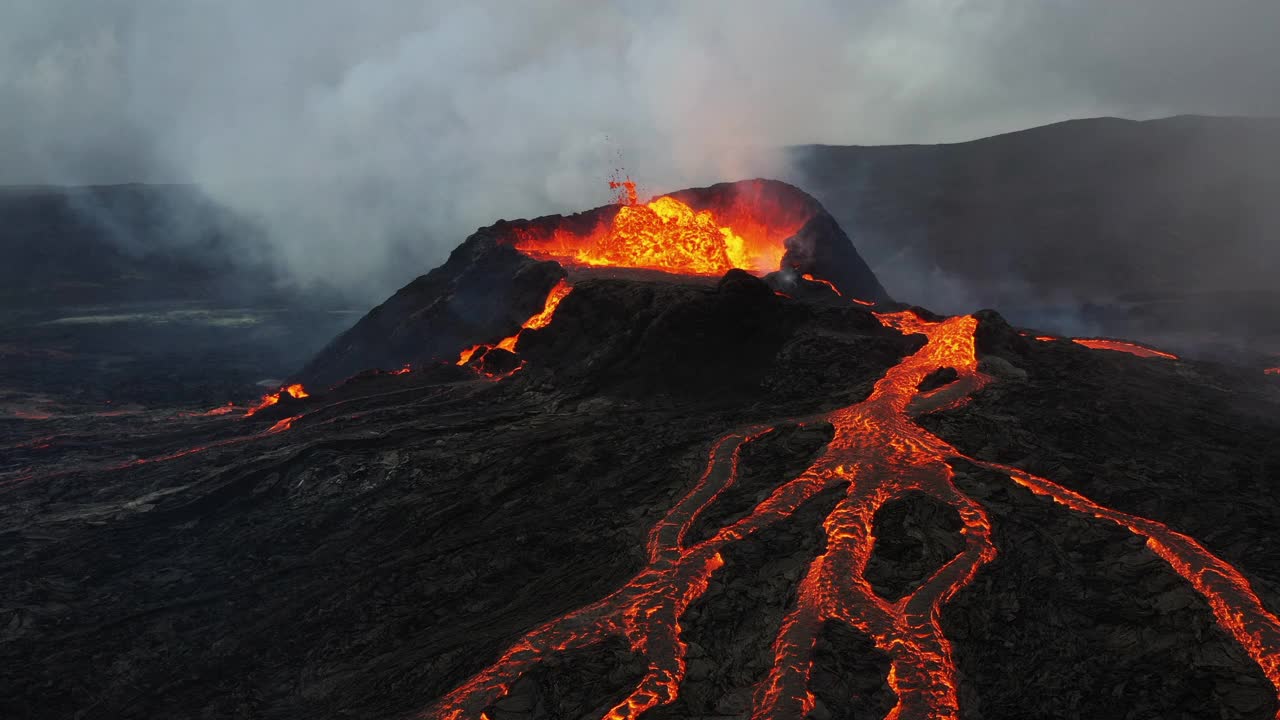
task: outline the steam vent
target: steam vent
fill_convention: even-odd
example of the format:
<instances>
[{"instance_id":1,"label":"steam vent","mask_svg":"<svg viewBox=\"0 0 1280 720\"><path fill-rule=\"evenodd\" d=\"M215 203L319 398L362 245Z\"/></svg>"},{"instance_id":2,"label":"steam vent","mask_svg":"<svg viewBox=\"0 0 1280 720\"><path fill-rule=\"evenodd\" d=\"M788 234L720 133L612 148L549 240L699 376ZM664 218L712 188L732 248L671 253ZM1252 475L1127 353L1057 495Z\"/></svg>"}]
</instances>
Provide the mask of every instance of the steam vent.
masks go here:
<instances>
[{"instance_id":1,"label":"steam vent","mask_svg":"<svg viewBox=\"0 0 1280 720\"><path fill-rule=\"evenodd\" d=\"M679 191L640 204L629 182L619 202L569 216L552 215L529 220L501 221L477 231L453 251L446 263L407 285L335 340L301 371L297 379L309 386L331 384L366 369L421 364L458 355L459 351L485 339L509 353L522 323L542 310L550 292L596 278L665 278L713 284L730 270L738 269L761 277L778 292L793 293L798 285L822 284L828 290L872 304L890 299L843 230L816 200L795 187L778 181L758 179ZM487 365L510 365L511 358L493 356Z\"/></svg>"}]
</instances>

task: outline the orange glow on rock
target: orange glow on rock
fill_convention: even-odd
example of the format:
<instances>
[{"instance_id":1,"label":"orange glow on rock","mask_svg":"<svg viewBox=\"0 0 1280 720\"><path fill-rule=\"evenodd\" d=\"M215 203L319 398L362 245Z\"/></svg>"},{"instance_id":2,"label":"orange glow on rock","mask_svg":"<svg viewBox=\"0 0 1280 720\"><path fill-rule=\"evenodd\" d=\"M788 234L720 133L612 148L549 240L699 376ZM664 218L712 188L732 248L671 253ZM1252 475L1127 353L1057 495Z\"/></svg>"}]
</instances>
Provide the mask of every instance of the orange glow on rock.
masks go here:
<instances>
[{"instance_id":1,"label":"orange glow on rock","mask_svg":"<svg viewBox=\"0 0 1280 720\"><path fill-rule=\"evenodd\" d=\"M686 670L680 619L692 602L706 592L728 546L788 516L825 489L840 489L844 494L823 523L827 545L798 582L794 604L774 637L772 667L756 689L752 719L804 718L815 704L808 686L816 640L826 622L843 623L862 632L891 660L888 682L898 700L888 719L927 718L954 720L959 717L957 674L950 643L939 624L940 611L997 553L986 511L954 484L950 460L964 460L1007 476L1011 481L1077 512L1121 527L1144 539L1150 549L1207 600L1217 621L1257 663L1280 695L1280 621L1265 608L1241 573L1194 541L1162 524L1101 507L1081 495L1019 469L969 458L913 421L919 415L962 405L975 391L994 381L979 371L974 341L978 321L969 315L929 322L910 312L876 314L883 324L904 333L925 335L926 345L885 373L865 401L793 423L830 422L836 432L822 455L797 477L783 480L747 515L699 542L689 542L685 535L701 513L737 481L740 452L746 443L774 430L775 426L755 425L732 431L712 443L701 477L650 530L646 544L647 565L623 585L599 600L531 629L488 666L427 709L422 718L482 719L487 708L504 696L519 677L553 655L593 645L608 638L623 638L649 665L631 694L604 715L609 720L633 719L676 698ZM875 546L874 517L883 504L910 492L921 492L957 510L966 546L908 595L892 602L879 597L863 574ZM940 367L956 368L959 379L941 388L920 392L919 382Z\"/></svg>"},{"instance_id":2,"label":"orange glow on rock","mask_svg":"<svg viewBox=\"0 0 1280 720\"><path fill-rule=\"evenodd\" d=\"M309 395L302 384L295 383L283 387L276 392L265 395L258 404L245 413L245 417L251 416L262 410L275 405L279 403L283 395L287 395L296 399L301 399L309 397Z\"/></svg>"},{"instance_id":3,"label":"orange glow on rock","mask_svg":"<svg viewBox=\"0 0 1280 720\"><path fill-rule=\"evenodd\" d=\"M549 325L559 304L572 291L572 287L563 277L549 292L542 310L525 321L517 333L502 339L495 345L477 344L463 350L455 364L461 366L467 365L477 353L483 349L488 350L496 347L514 353L521 335L526 330L535 330L544 328ZM520 366L506 373L498 375L480 372L495 380L508 377L523 367L523 361Z\"/></svg>"},{"instance_id":4,"label":"orange glow on rock","mask_svg":"<svg viewBox=\"0 0 1280 720\"><path fill-rule=\"evenodd\" d=\"M803 274L801 278L807 281L821 284L827 287L838 296L842 296L842 294L831 281L823 279L817 278L810 274Z\"/></svg>"},{"instance_id":5,"label":"orange glow on rock","mask_svg":"<svg viewBox=\"0 0 1280 720\"><path fill-rule=\"evenodd\" d=\"M1180 359L1176 355L1134 343L1116 340L1104 339L1077 339L1072 340L1077 344L1094 349L1122 352L1145 358L1162 358L1174 360Z\"/></svg>"},{"instance_id":6,"label":"orange glow on rock","mask_svg":"<svg viewBox=\"0 0 1280 720\"><path fill-rule=\"evenodd\" d=\"M300 415L282 419L269 428L268 433L272 434L282 432L291 428L294 422L302 416Z\"/></svg>"}]
</instances>

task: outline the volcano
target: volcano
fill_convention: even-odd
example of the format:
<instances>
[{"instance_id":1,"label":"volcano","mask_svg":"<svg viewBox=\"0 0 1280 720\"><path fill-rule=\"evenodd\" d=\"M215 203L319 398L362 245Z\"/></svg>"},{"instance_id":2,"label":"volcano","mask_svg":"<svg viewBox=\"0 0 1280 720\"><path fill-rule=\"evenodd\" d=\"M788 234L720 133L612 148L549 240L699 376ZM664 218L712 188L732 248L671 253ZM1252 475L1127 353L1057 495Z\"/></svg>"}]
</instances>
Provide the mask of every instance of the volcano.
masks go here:
<instances>
[{"instance_id":1,"label":"volcano","mask_svg":"<svg viewBox=\"0 0 1280 720\"><path fill-rule=\"evenodd\" d=\"M341 335L279 389L249 407L140 411L112 425L49 420L38 437L5 436L0 568L10 590L0 616L0 709L6 717L405 717L504 720L543 718L1276 718L1280 712L1280 546L1273 540L1280 511L1280 378L1253 369L1196 361L1118 338L1057 339L987 312L947 317L889 299L839 225L806 193L780 182L759 180L638 198L574 215L495 223L467 238L442 266L412 282Z\"/></svg>"},{"instance_id":2,"label":"volcano","mask_svg":"<svg viewBox=\"0 0 1280 720\"><path fill-rule=\"evenodd\" d=\"M872 303L890 299L842 229L818 202L796 187L773 180L753 180L674 192L642 204L637 201L633 184L623 201L573 215L500 222L477 231L452 253L445 264L410 283L335 340L302 369L296 380L309 385L329 384L366 369L428 363L454 356L477 338L507 339L543 307L546 296L561 281L597 277L647 277L705 278L708 283L731 269L743 269L767 276L773 286L793 289L802 275L819 276L832 288Z\"/></svg>"}]
</instances>

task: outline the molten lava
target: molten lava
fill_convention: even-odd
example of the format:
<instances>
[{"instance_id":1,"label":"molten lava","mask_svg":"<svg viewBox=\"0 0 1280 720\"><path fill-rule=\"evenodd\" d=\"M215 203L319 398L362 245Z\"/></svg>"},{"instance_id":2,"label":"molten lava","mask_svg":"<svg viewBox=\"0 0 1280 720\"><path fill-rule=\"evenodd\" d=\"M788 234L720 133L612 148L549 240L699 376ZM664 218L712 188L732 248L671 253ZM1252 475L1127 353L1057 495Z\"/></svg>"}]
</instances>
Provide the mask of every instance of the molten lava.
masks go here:
<instances>
[{"instance_id":1,"label":"molten lava","mask_svg":"<svg viewBox=\"0 0 1280 720\"><path fill-rule=\"evenodd\" d=\"M263 397L258 404L245 413L245 417L251 416L262 410L275 405L279 403L283 395L287 395L296 399L301 399L309 396L302 384L295 383L281 388L277 392L268 394Z\"/></svg>"},{"instance_id":2,"label":"molten lava","mask_svg":"<svg viewBox=\"0 0 1280 720\"><path fill-rule=\"evenodd\" d=\"M525 330L535 330L545 328L551 321L561 301L571 292L572 288L563 277L549 292L542 310L534 315L524 322L520 330L516 333L501 340L495 345L481 344L475 345L463 350L455 364L462 366L467 365L475 355L483 349L487 351L496 347L514 353L521 335ZM500 379L514 374L515 370L499 375L483 373L493 379Z\"/></svg>"},{"instance_id":3,"label":"molten lava","mask_svg":"<svg viewBox=\"0 0 1280 720\"><path fill-rule=\"evenodd\" d=\"M1128 353L1139 357L1150 358L1162 358L1174 360L1180 359L1176 355L1134 343L1116 340L1104 339L1077 339L1072 340L1077 344L1094 349L1107 350Z\"/></svg>"},{"instance_id":4,"label":"molten lava","mask_svg":"<svg viewBox=\"0 0 1280 720\"><path fill-rule=\"evenodd\" d=\"M309 397L309 393L305 390L302 384L295 383L281 388L276 392L265 395L258 404L248 411L246 415L252 415L268 407L278 404L284 395L297 399L301 399Z\"/></svg>"},{"instance_id":5,"label":"molten lava","mask_svg":"<svg viewBox=\"0 0 1280 720\"><path fill-rule=\"evenodd\" d=\"M647 662L647 671L632 692L603 716L608 720L637 718L650 708L671 703L678 695L687 668L680 619L692 602L706 592L728 546L794 513L805 501L836 487L845 494L824 520L826 550L811 563L797 587L795 601L774 639L772 668L757 688L752 718L804 718L815 702L808 688L815 644L825 622L843 623L864 633L892 662L887 680L898 700L888 719L955 719L959 714L957 675L950 644L939 624L940 608L964 588L997 553L985 509L955 486L950 461L964 460L1007 476L1011 481L1077 512L1118 526L1145 540L1148 547L1205 598L1217 621L1258 664L1280 695L1280 621L1264 607L1240 573L1190 538L1159 523L1105 508L1070 490L1019 469L969 458L913 421L918 415L958 406L993 379L979 371L973 336L979 322L969 315L930 322L908 312L877 315L886 326L926 336L926 345L884 375L865 401L797 422L829 421L836 433L823 454L799 476L782 482L747 515L698 543L687 541L687 533L700 514L737 481L740 452L746 443L774 430L775 426L757 425L730 432L713 443L703 475L648 533L646 566L629 581L602 599L531 629L489 665L429 708L422 717L451 720L484 718L518 678L552 656L620 637ZM912 492L922 492L957 510L966 547L906 597L890 602L876 594L864 573L875 546L874 517L883 504ZM923 378L942 367L954 368L960 377L948 385L925 392L918 389Z\"/></svg>"},{"instance_id":6,"label":"molten lava","mask_svg":"<svg viewBox=\"0 0 1280 720\"><path fill-rule=\"evenodd\" d=\"M303 416L298 415L285 418L275 423L272 427L267 430L268 434L275 434L290 429L295 421Z\"/></svg>"},{"instance_id":7,"label":"molten lava","mask_svg":"<svg viewBox=\"0 0 1280 720\"><path fill-rule=\"evenodd\" d=\"M662 196L642 205L636 202L634 184L625 184L629 201L619 207L611 222L600 226L590 233L580 235L558 227L547 235L528 230L516 230L515 248L531 256L555 260L568 265L628 267L694 275L721 275L733 267L762 273L777 270L786 251L785 240L796 232L807 218L781 215L766 222L758 218L755 208L736 205L726 207L723 216L714 215L710 210L696 210L672 196Z\"/></svg>"},{"instance_id":8,"label":"molten lava","mask_svg":"<svg viewBox=\"0 0 1280 720\"><path fill-rule=\"evenodd\" d=\"M615 190L618 194L615 198L615 204L633 206L638 205L638 193L636 183L629 178L621 181L609 180L608 185L611 190Z\"/></svg>"},{"instance_id":9,"label":"molten lava","mask_svg":"<svg viewBox=\"0 0 1280 720\"><path fill-rule=\"evenodd\" d=\"M821 284L827 287L838 296L842 296L842 294L833 283L827 280L817 278L810 274L805 274L801 277L807 281Z\"/></svg>"}]
</instances>

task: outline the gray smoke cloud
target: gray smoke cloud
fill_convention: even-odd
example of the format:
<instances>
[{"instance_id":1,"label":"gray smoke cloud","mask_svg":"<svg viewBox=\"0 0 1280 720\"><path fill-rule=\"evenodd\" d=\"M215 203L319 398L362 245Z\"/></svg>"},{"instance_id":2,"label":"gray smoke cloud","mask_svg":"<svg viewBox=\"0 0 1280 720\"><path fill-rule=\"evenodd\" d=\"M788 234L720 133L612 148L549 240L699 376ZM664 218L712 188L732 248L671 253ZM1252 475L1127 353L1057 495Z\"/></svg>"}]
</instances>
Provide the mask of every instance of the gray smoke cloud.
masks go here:
<instances>
[{"instance_id":1,"label":"gray smoke cloud","mask_svg":"<svg viewBox=\"0 0 1280 720\"><path fill-rule=\"evenodd\" d=\"M1143 118L1177 113L1280 114L1274 29L1280 26L1280 2L1236 0L1057 0L950 0L762 2L435 1L245 0L7 0L0 19L0 183L103 183L142 181L197 183L217 200L262 224L278 261L300 284L322 281L376 296L438 262L467 232L498 219L585 209L609 199L604 180L621 165L651 192L747 175L784 173L774 149L797 143L861 144L956 141L1073 117L1116 115Z\"/></svg>"}]
</instances>

